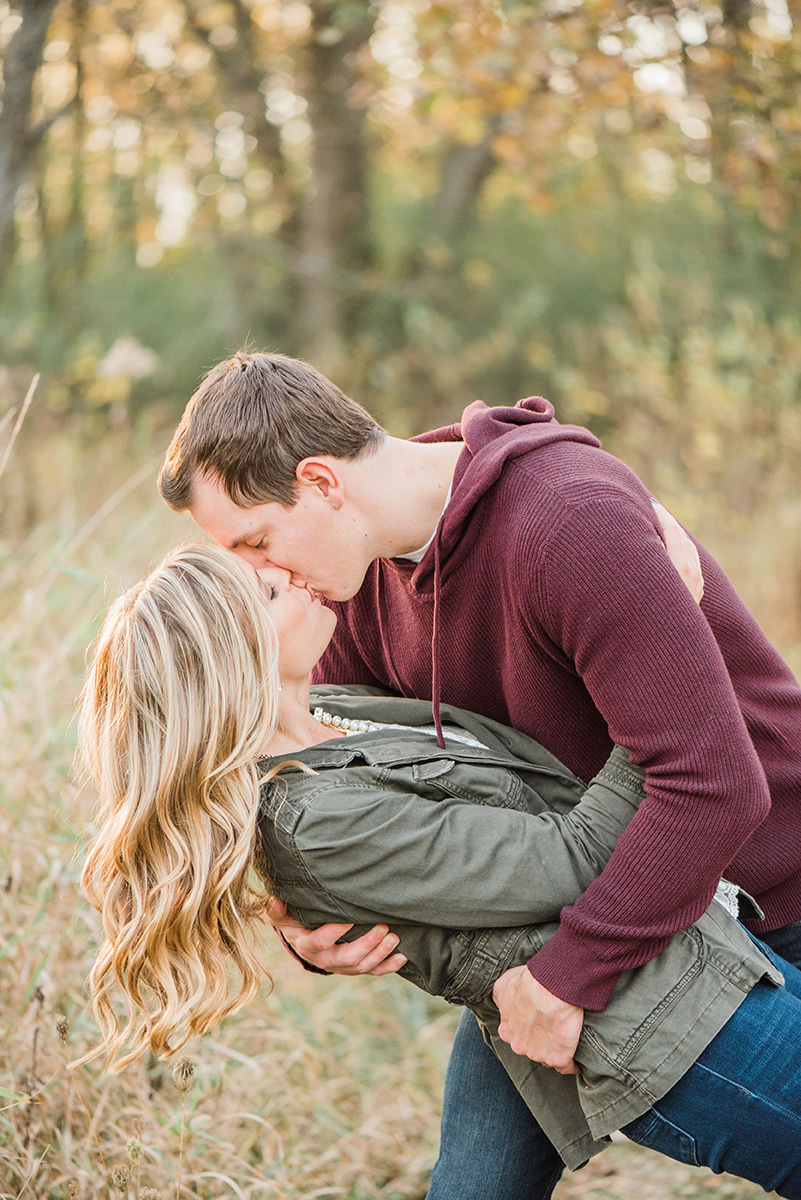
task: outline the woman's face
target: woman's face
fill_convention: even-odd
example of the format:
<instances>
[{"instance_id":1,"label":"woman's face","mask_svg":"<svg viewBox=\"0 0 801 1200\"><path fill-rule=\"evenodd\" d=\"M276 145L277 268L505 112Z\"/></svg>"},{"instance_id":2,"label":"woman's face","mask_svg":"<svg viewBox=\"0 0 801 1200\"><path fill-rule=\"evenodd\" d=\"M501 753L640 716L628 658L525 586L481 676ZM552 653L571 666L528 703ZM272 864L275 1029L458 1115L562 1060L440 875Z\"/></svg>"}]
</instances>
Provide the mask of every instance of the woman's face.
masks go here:
<instances>
[{"instance_id":1,"label":"woman's face","mask_svg":"<svg viewBox=\"0 0 801 1200\"><path fill-rule=\"evenodd\" d=\"M291 573L274 566L255 569L248 564L243 564L265 606L276 631L279 647L279 674L282 681L305 680L329 643L337 621L335 613L324 605L319 597L306 586L293 583Z\"/></svg>"}]
</instances>

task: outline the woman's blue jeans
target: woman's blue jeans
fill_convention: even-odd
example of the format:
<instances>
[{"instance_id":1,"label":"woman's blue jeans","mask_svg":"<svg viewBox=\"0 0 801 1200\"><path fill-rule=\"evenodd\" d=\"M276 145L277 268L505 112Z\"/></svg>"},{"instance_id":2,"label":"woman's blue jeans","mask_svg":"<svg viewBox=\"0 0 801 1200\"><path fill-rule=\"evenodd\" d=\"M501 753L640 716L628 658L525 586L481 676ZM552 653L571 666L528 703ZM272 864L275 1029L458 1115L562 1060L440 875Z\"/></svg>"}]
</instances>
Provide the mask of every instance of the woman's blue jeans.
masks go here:
<instances>
[{"instance_id":1,"label":"woman's blue jeans","mask_svg":"<svg viewBox=\"0 0 801 1200\"><path fill-rule=\"evenodd\" d=\"M678 1161L738 1175L791 1200L801 1200L801 971L790 963L801 965L801 926L800 922L761 938L782 956L785 988L759 983L685 1076L656 1106L622 1130L633 1140ZM549 1200L564 1165L482 1038L475 1018L465 1012L457 1031L446 1080L440 1155L433 1172L427 1200Z\"/></svg>"}]
</instances>

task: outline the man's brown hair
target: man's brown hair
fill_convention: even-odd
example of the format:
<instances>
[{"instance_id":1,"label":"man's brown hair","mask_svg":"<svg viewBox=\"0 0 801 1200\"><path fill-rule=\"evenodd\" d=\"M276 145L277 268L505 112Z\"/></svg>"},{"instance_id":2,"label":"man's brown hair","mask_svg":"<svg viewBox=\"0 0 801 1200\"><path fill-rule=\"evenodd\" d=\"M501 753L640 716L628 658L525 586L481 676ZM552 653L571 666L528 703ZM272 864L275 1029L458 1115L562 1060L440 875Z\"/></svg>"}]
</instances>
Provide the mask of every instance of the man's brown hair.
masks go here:
<instances>
[{"instance_id":1,"label":"man's brown hair","mask_svg":"<svg viewBox=\"0 0 801 1200\"><path fill-rule=\"evenodd\" d=\"M195 479L199 476L216 477L233 503L245 507L272 501L291 506L297 499L296 467L305 457L321 454L351 460L375 451L386 433L368 413L308 363L280 354L239 352L211 369L189 401L169 447L157 482L162 498L180 512L192 506Z\"/></svg>"}]
</instances>

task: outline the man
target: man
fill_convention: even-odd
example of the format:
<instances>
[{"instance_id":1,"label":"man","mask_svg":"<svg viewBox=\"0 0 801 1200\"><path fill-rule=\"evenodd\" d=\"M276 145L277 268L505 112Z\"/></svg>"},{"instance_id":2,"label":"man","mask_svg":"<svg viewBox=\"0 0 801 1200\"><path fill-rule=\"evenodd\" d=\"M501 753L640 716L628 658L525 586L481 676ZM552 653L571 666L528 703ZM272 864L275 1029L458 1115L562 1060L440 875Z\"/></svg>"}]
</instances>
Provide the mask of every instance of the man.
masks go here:
<instances>
[{"instance_id":1,"label":"man","mask_svg":"<svg viewBox=\"0 0 801 1200\"><path fill-rule=\"evenodd\" d=\"M701 611L666 557L651 499L641 482L585 429L558 424L548 403L533 397L511 408L467 407L460 424L407 441L389 437L363 409L307 364L277 355L238 355L212 370L192 398L169 449L158 485L168 504L187 511L216 540L260 566L271 561L334 603L339 619L334 641L319 669L320 680L376 684L431 700L436 721L441 699L524 729L587 780L603 762L614 739L646 770L646 799L601 876L575 905L563 911L559 931L527 965L502 975L493 993L502 1016L501 1034L517 1051L566 1073L576 1071L573 1059L585 1009L603 1009L621 973L649 960L706 908L723 873L754 896L764 913L747 924L789 957L801 958L801 849L797 811L801 790L801 690L709 554L700 552L706 591ZM476 1023L460 1025L446 1089L442 1153L432 1180L431 1197L548 1197L562 1166L478 1038ZM392 946L381 927L352 947L333 947L342 926L306 934L283 922L299 954L325 968L379 972L393 969Z\"/></svg>"}]
</instances>

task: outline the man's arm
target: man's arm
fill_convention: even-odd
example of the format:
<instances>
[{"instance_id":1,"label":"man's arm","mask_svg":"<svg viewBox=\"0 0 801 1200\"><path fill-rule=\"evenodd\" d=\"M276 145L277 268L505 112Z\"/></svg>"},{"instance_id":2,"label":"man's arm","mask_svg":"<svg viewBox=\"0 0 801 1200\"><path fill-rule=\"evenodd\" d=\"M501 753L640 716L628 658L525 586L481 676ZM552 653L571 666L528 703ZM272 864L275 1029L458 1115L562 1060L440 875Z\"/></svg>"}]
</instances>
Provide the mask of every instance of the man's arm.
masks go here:
<instances>
[{"instance_id":1,"label":"man's arm","mask_svg":"<svg viewBox=\"0 0 801 1200\"><path fill-rule=\"evenodd\" d=\"M527 965L510 969L497 980L493 990L493 998L501 1014L499 1034L516 1053L529 1057L564 1074L575 1074L577 1070L573 1057L583 1026L584 1011L582 1007L565 1002L546 989L534 976ZM700 605L705 589L698 550L691 539L667 509L652 498L652 506L661 527L662 536L668 556L694 601Z\"/></svg>"},{"instance_id":2,"label":"man's arm","mask_svg":"<svg viewBox=\"0 0 801 1200\"><path fill-rule=\"evenodd\" d=\"M603 493L592 502L575 507L547 544L536 600L537 615L549 636L569 654L615 739L624 740L646 771L647 798L600 877L575 904L564 911L558 933L529 964L530 986L523 975L495 985L509 1041L539 1061L547 1061L549 1034L565 1018L575 1028L575 1010L604 1007L620 974L656 956L674 931L689 926L709 902L721 873L770 807L767 786L718 647L709 626L667 563L648 513L629 498ZM719 581L709 600L712 610L726 603L719 572L710 561L711 574ZM569 1070L569 1058L562 1050L561 1065Z\"/></svg>"}]
</instances>

